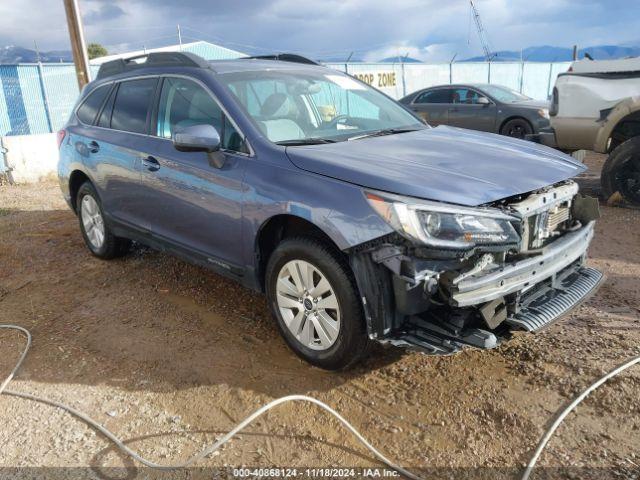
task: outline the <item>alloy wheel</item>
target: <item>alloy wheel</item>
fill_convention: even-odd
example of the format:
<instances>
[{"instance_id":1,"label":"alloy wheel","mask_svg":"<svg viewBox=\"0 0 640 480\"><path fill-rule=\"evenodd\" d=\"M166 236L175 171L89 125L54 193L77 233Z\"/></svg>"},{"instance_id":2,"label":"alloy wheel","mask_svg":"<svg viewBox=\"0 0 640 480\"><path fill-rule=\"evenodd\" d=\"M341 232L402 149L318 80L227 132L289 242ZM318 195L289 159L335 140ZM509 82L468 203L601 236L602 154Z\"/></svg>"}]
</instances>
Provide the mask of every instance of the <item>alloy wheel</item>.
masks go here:
<instances>
[{"instance_id":1,"label":"alloy wheel","mask_svg":"<svg viewBox=\"0 0 640 480\"><path fill-rule=\"evenodd\" d=\"M331 347L336 341L340 331L341 313L337 297L333 288L324 274L315 266L305 260L292 260L285 264L279 271L276 288L276 298L279 310L286 326L293 336L305 347L315 350L325 350Z\"/></svg>"},{"instance_id":2,"label":"alloy wheel","mask_svg":"<svg viewBox=\"0 0 640 480\"><path fill-rule=\"evenodd\" d=\"M103 246L105 238L105 230L104 221L99 207L95 199L90 195L86 195L82 198L80 214L85 233L91 245L95 250L99 250Z\"/></svg>"}]
</instances>

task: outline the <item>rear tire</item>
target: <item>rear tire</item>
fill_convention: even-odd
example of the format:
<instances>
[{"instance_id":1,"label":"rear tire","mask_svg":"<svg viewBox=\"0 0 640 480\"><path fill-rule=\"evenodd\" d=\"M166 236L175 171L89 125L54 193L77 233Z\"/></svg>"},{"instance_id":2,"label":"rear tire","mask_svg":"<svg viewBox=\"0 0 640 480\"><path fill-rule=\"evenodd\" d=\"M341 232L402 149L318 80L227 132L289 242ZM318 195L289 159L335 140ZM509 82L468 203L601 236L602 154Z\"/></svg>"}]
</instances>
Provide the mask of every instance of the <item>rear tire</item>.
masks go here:
<instances>
[{"instance_id":1,"label":"rear tire","mask_svg":"<svg viewBox=\"0 0 640 480\"><path fill-rule=\"evenodd\" d=\"M352 366L368 352L370 341L367 335L363 312L352 273L348 265L333 248L318 240L304 237L297 237L283 240L269 258L266 270L266 291L272 313L276 319L278 327L288 346L301 358L314 365L327 370L347 369Z\"/></svg>"},{"instance_id":2,"label":"rear tire","mask_svg":"<svg viewBox=\"0 0 640 480\"><path fill-rule=\"evenodd\" d=\"M522 118L516 118L508 121L503 125L500 131L500 135L508 136L514 138L525 139L525 136L533 133L533 129L530 123L526 120Z\"/></svg>"},{"instance_id":3,"label":"rear tire","mask_svg":"<svg viewBox=\"0 0 640 480\"><path fill-rule=\"evenodd\" d=\"M601 174L601 184L603 196L607 201L614 193L619 192L623 199L632 204L640 205L640 136L629 139L617 146L610 154L603 167Z\"/></svg>"},{"instance_id":4,"label":"rear tire","mask_svg":"<svg viewBox=\"0 0 640 480\"><path fill-rule=\"evenodd\" d=\"M77 212L81 232L85 242L91 253L95 256L102 259L112 259L126 254L131 245L131 241L127 239L115 236L110 230L106 222L100 199L93 185L89 182L86 182L79 187L76 200Z\"/></svg>"}]
</instances>

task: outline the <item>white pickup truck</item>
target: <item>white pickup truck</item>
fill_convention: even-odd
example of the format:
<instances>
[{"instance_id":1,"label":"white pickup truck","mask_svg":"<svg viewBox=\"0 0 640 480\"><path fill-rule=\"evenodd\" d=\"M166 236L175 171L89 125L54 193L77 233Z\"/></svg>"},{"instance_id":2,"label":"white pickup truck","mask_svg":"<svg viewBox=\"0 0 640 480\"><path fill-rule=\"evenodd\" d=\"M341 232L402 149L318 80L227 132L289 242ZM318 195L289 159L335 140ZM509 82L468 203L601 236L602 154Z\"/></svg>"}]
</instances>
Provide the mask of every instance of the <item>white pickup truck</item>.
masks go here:
<instances>
[{"instance_id":1,"label":"white pickup truck","mask_svg":"<svg viewBox=\"0 0 640 480\"><path fill-rule=\"evenodd\" d=\"M540 132L539 142L566 151L589 150L609 154L601 175L603 197L608 198L617 191L627 202L640 205L640 58L627 59L602 61L582 60L574 62L566 73L561 74L557 77L550 110L551 127Z\"/></svg>"}]
</instances>

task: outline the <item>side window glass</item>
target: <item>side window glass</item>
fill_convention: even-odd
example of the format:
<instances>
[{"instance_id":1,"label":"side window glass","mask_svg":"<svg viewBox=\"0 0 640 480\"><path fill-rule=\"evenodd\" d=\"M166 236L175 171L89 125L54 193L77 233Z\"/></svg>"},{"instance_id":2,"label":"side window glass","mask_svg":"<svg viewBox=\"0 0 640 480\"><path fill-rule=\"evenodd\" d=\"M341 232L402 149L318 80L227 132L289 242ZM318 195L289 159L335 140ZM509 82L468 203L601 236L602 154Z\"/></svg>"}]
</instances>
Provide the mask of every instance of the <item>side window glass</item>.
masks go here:
<instances>
[{"instance_id":1,"label":"side window glass","mask_svg":"<svg viewBox=\"0 0 640 480\"><path fill-rule=\"evenodd\" d=\"M479 98L483 96L474 90L470 90L465 88L454 89L453 103L458 104L477 104Z\"/></svg>"},{"instance_id":2,"label":"side window glass","mask_svg":"<svg viewBox=\"0 0 640 480\"><path fill-rule=\"evenodd\" d=\"M104 86L100 86L89 94L77 111L78 118L84 123L92 126L96 117L110 89L110 85L106 85Z\"/></svg>"},{"instance_id":3,"label":"side window glass","mask_svg":"<svg viewBox=\"0 0 640 480\"><path fill-rule=\"evenodd\" d=\"M451 103L451 89L440 89L424 92L418 96L414 103L421 104L446 104Z\"/></svg>"},{"instance_id":4,"label":"side window glass","mask_svg":"<svg viewBox=\"0 0 640 480\"><path fill-rule=\"evenodd\" d=\"M113 108L111 123L111 128L135 133L146 133L146 124L149 107L156 87L157 78L146 78L144 79L124 81L120 83Z\"/></svg>"},{"instance_id":5,"label":"side window glass","mask_svg":"<svg viewBox=\"0 0 640 480\"><path fill-rule=\"evenodd\" d=\"M222 140L222 148L229 150L243 153L248 154L249 152L246 143L241 135L235 128L226 116L224 118L224 125L223 130L224 134Z\"/></svg>"},{"instance_id":6,"label":"side window glass","mask_svg":"<svg viewBox=\"0 0 640 480\"><path fill-rule=\"evenodd\" d=\"M221 148L229 150L245 152L244 140L240 134L226 118L221 108L210 94L198 84L187 79L177 78L165 78L162 88L158 113L157 130L157 135L164 138L171 138L177 128L205 124L213 126L218 132L221 138Z\"/></svg>"},{"instance_id":7,"label":"side window glass","mask_svg":"<svg viewBox=\"0 0 640 480\"><path fill-rule=\"evenodd\" d=\"M203 124L212 125L220 134L222 131L222 111L211 96L196 83L189 80L178 78L166 78L163 83L158 114L158 136L170 139L177 128Z\"/></svg>"},{"instance_id":8,"label":"side window glass","mask_svg":"<svg viewBox=\"0 0 640 480\"><path fill-rule=\"evenodd\" d=\"M470 99L469 95L469 91L466 89L455 89L453 93L453 102L451 103L458 104L463 104L468 103L467 100Z\"/></svg>"}]
</instances>

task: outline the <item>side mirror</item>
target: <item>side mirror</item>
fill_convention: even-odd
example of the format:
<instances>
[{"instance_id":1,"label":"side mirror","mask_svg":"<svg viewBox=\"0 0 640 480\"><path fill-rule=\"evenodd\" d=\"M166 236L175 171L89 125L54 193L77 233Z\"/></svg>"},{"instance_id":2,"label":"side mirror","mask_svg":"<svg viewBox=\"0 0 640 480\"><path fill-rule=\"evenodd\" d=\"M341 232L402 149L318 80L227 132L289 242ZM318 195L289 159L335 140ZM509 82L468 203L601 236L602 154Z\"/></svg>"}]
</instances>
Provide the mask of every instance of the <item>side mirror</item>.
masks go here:
<instances>
[{"instance_id":1,"label":"side mirror","mask_svg":"<svg viewBox=\"0 0 640 480\"><path fill-rule=\"evenodd\" d=\"M174 132L172 140L175 148L180 151L203 151L209 153L215 152L219 150L221 146L221 141L219 133L213 126L204 124L178 128Z\"/></svg>"},{"instance_id":2,"label":"side mirror","mask_svg":"<svg viewBox=\"0 0 640 480\"><path fill-rule=\"evenodd\" d=\"M476 100L476 104L484 106L487 106L491 104L491 103L488 98L484 97L480 97Z\"/></svg>"}]
</instances>

